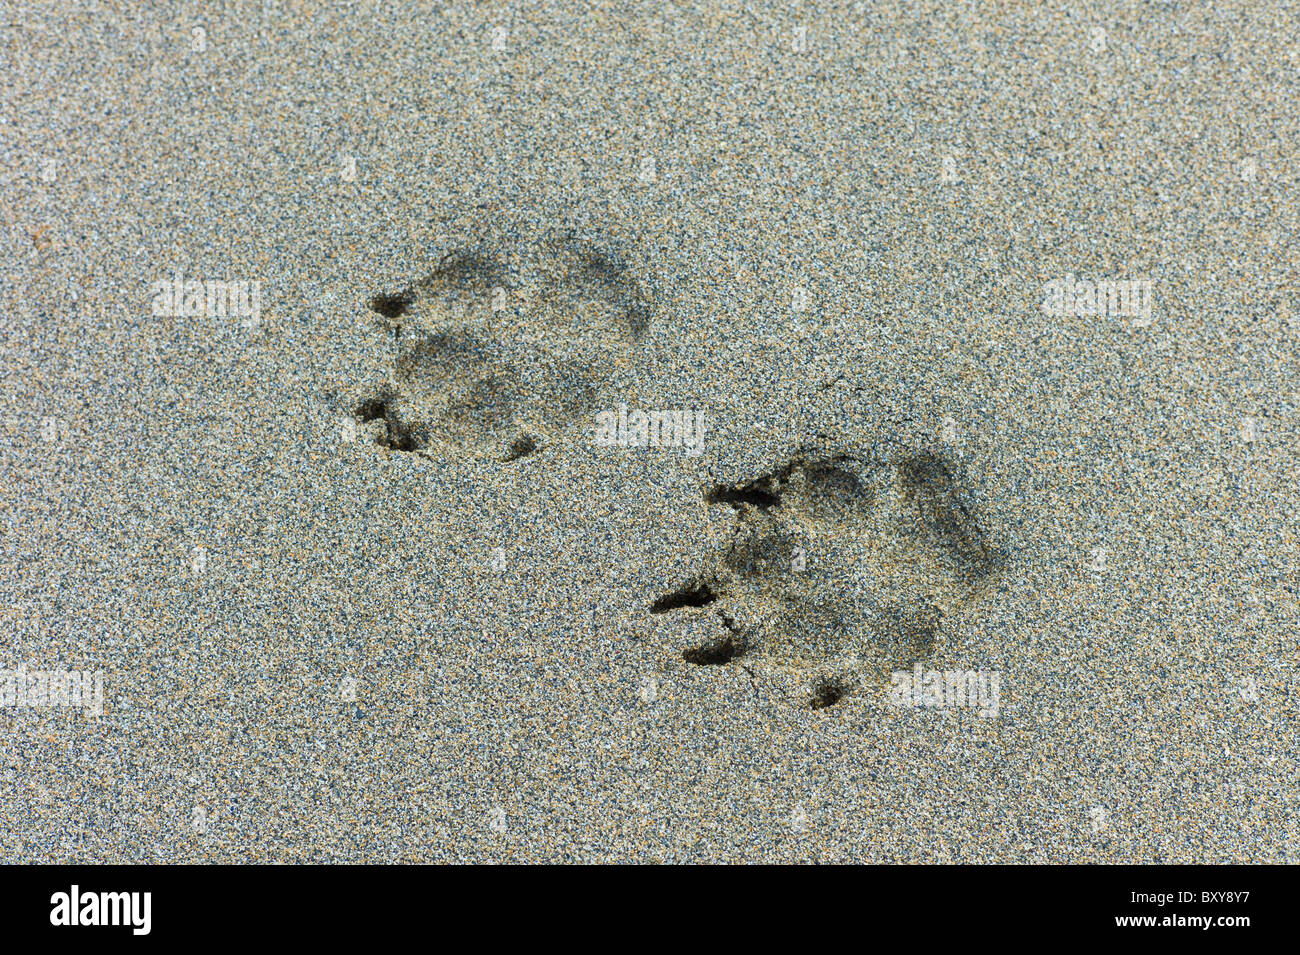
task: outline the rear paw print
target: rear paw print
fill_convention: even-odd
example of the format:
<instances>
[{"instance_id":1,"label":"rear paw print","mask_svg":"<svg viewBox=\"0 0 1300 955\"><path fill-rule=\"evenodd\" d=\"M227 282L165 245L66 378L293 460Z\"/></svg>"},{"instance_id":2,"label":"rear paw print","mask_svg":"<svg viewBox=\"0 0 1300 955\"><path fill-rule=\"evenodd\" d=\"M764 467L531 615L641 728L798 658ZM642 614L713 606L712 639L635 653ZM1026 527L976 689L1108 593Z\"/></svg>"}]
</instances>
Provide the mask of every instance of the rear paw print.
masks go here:
<instances>
[{"instance_id":1,"label":"rear paw print","mask_svg":"<svg viewBox=\"0 0 1300 955\"><path fill-rule=\"evenodd\" d=\"M598 391L648 329L652 310L648 295L618 254L597 242L568 234L498 251L464 250L448 254L429 275L396 294L375 296L369 305L395 337L397 351L390 378L365 392L349 409L361 427L377 444L394 451L424 453L441 448L513 462L553 441L593 410Z\"/></svg>"},{"instance_id":2,"label":"rear paw print","mask_svg":"<svg viewBox=\"0 0 1300 955\"><path fill-rule=\"evenodd\" d=\"M719 486L704 495L713 515L729 522L727 536L691 581L652 602L651 614L685 614L712 635L680 651L685 662L700 666L742 665L753 676L794 691L813 710L832 706L894 670L906 669L933 650L945 620L998 566L1001 556L990 548L950 467L941 457L925 452L896 455L885 461L846 453L814 457L800 454L776 471L744 484Z\"/></svg>"}]
</instances>

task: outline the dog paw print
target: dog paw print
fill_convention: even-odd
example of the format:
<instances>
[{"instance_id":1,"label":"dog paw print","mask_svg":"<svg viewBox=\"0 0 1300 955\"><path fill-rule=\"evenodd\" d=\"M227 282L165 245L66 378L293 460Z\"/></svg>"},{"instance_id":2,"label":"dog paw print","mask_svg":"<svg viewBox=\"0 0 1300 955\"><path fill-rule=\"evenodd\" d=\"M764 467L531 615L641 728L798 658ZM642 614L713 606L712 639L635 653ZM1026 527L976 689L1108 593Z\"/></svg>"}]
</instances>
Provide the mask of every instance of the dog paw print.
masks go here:
<instances>
[{"instance_id":1,"label":"dog paw print","mask_svg":"<svg viewBox=\"0 0 1300 955\"><path fill-rule=\"evenodd\" d=\"M883 460L857 454L798 455L775 471L740 485L717 486L705 493L711 519L726 528L692 580L656 599L649 608L652 615L675 615L704 637L679 650L685 662L699 666L740 666L815 710L829 707L929 655L941 634L945 620L993 574L1002 559L986 540L952 466L934 453L894 454Z\"/></svg>"},{"instance_id":2,"label":"dog paw print","mask_svg":"<svg viewBox=\"0 0 1300 955\"><path fill-rule=\"evenodd\" d=\"M591 414L599 389L647 332L652 312L650 298L619 253L597 241L568 234L494 250L466 249L447 254L430 274L397 293L377 295L368 303L397 346L390 376L356 397L349 408L362 432L390 451L423 453L440 450L514 461L536 451Z\"/></svg>"}]
</instances>

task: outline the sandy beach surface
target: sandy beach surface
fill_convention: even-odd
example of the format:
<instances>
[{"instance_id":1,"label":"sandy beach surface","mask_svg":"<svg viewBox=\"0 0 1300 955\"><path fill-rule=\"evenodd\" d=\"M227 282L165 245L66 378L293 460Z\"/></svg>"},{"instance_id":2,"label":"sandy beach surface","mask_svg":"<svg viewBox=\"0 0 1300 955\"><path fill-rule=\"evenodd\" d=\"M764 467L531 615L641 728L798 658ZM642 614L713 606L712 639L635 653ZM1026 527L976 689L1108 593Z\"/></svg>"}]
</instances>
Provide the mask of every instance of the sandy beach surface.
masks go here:
<instances>
[{"instance_id":1,"label":"sandy beach surface","mask_svg":"<svg viewBox=\"0 0 1300 955\"><path fill-rule=\"evenodd\" d=\"M3 352L0 404L0 844L4 862L1294 862L1297 858L1297 144L1300 11L1285 3L773 3L6 3L0 35Z\"/></svg>"}]
</instances>

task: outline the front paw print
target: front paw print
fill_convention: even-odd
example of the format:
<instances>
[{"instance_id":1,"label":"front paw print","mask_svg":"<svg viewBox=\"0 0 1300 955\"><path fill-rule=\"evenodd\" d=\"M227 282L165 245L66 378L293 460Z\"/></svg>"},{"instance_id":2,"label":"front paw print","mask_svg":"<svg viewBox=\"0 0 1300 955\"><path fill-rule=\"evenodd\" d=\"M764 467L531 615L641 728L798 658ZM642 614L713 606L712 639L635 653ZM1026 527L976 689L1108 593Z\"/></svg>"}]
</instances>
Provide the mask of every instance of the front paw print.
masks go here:
<instances>
[{"instance_id":1,"label":"front paw print","mask_svg":"<svg viewBox=\"0 0 1300 955\"><path fill-rule=\"evenodd\" d=\"M797 690L810 708L823 709L850 697L891 670L906 669L933 650L945 620L997 567L1000 557L988 544L949 465L935 454L898 453L885 461L850 453L795 457L779 469L744 484L715 487L705 494L709 506L730 510L731 529L720 551L707 557L695 578L651 603L651 614L686 614L698 625L712 618L711 636L680 651L685 662L701 666L743 665L752 675Z\"/></svg>"}]
</instances>

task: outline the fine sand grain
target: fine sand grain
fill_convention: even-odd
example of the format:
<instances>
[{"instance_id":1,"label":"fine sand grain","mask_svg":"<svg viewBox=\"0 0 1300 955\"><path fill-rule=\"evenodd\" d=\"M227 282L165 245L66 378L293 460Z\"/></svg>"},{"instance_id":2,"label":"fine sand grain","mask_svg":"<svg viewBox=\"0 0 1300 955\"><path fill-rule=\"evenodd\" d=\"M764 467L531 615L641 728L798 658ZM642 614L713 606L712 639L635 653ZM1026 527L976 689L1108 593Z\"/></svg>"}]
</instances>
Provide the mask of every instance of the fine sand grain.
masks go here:
<instances>
[{"instance_id":1,"label":"fine sand grain","mask_svg":"<svg viewBox=\"0 0 1300 955\"><path fill-rule=\"evenodd\" d=\"M6 862L714 861L1273 862L1297 861L1297 177L1299 15L1294 4L778 3L311 4L286 1L150 6L8 3L0 36L3 356L0 420L0 680L0 845ZM19 669L100 674L103 706L13 692ZM174 281L215 283L166 307Z\"/></svg>"}]
</instances>

